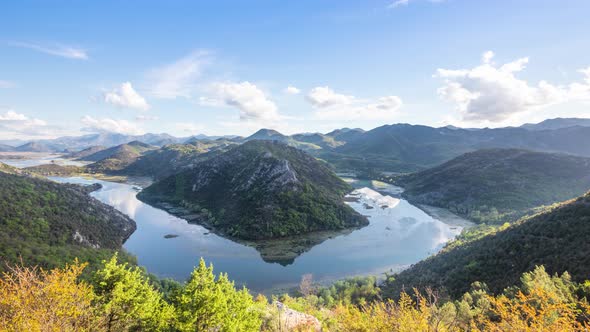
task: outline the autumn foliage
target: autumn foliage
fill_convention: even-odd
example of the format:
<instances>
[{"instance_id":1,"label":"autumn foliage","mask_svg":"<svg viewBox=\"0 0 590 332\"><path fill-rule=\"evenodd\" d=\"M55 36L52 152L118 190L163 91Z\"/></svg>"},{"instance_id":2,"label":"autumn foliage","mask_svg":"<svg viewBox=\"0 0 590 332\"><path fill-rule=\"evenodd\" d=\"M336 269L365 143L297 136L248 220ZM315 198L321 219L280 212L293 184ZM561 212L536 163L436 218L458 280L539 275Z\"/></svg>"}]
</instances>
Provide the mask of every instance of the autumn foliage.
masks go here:
<instances>
[{"instance_id":1,"label":"autumn foliage","mask_svg":"<svg viewBox=\"0 0 590 332\"><path fill-rule=\"evenodd\" d=\"M161 281L155 281L139 268L118 263L116 256L104 263L88 282L79 279L86 264L75 262L63 268L47 271L32 267L13 266L0 278L0 331L280 331L285 331L270 320L277 319L270 313L272 307L264 296L258 296L255 301L246 289L237 290L226 275L214 276L212 267L201 261L185 284L172 283L164 287ZM358 301L347 296L335 303L318 300L322 290L309 287L311 294L293 298L287 296L281 299L285 304L319 318L325 331L375 332L380 331L556 331L589 331L590 307L587 300L590 283L579 284L572 282L568 274L549 276L542 266L522 276L520 285L508 288L501 295L490 294L483 283L473 283L472 290L456 301L441 301L436 292L401 294L397 300L380 300L371 288L372 301ZM355 285L355 294L360 294L359 282L340 285ZM303 326L297 330L310 329ZM338 294L329 293L331 298Z\"/></svg>"}]
</instances>

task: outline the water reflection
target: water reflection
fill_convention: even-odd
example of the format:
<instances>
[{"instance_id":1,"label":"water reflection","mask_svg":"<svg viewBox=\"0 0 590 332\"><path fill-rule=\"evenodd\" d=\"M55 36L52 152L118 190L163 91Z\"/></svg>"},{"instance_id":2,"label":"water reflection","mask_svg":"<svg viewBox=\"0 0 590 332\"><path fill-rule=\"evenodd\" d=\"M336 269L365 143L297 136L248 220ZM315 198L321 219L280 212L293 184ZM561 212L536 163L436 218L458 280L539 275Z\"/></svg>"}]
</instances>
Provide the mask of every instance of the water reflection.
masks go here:
<instances>
[{"instance_id":1,"label":"water reflection","mask_svg":"<svg viewBox=\"0 0 590 332\"><path fill-rule=\"evenodd\" d=\"M370 226L328 239L303 253L287 266L265 262L254 248L221 237L198 225L191 224L164 211L152 207L136 199L136 192L130 185L80 178L54 178L55 180L79 183L101 183L104 187L91 195L136 219L138 229L124 245L127 250L137 256L140 264L156 275L184 280L201 257L214 264L217 271L227 272L231 278L255 291L263 291L296 285L303 274L311 273L317 281L332 280L354 275L375 274L397 270L414 263L439 250L443 244L461 232L461 227L452 227L434 219L402 199L384 196L369 188L361 188L353 193L359 200L348 203L356 210L369 217ZM167 239L163 237L168 234L180 235L175 238Z\"/></svg>"}]
</instances>

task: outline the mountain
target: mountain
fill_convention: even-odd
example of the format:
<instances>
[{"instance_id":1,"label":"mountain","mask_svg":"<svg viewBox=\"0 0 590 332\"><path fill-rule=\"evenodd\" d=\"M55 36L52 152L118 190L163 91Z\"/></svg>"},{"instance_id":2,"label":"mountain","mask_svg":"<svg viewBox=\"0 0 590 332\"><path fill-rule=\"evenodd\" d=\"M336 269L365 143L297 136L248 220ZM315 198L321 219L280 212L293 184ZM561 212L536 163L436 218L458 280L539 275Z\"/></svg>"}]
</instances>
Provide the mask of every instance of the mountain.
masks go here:
<instances>
[{"instance_id":1,"label":"mountain","mask_svg":"<svg viewBox=\"0 0 590 332\"><path fill-rule=\"evenodd\" d=\"M71 159L76 159L83 160L87 157L103 150L108 149L104 146L92 146L87 148L80 151L74 152L71 153L64 156L64 158Z\"/></svg>"},{"instance_id":2,"label":"mountain","mask_svg":"<svg viewBox=\"0 0 590 332\"><path fill-rule=\"evenodd\" d=\"M186 169L194 167L196 163L211 157L226 150L236 144L232 142L220 139L212 141L208 140L198 140L188 144L171 144L145 154L120 171L120 173L127 175L149 176L155 179L161 179L172 175Z\"/></svg>"},{"instance_id":3,"label":"mountain","mask_svg":"<svg viewBox=\"0 0 590 332\"><path fill-rule=\"evenodd\" d=\"M349 129L351 128L344 128L340 129L336 129L324 135L332 138L336 141L347 143L361 136L365 131L359 128Z\"/></svg>"},{"instance_id":4,"label":"mountain","mask_svg":"<svg viewBox=\"0 0 590 332\"><path fill-rule=\"evenodd\" d=\"M367 225L368 221L343 202L343 198L352 188L334 174L323 164L304 152L280 142L268 140L252 140L200 163L193 169L185 171L155 183L138 194L138 198L153 204L170 203L183 206L198 215L197 221L206 225L221 233L240 239L256 240L283 237L323 230L336 230Z\"/></svg>"},{"instance_id":5,"label":"mountain","mask_svg":"<svg viewBox=\"0 0 590 332\"><path fill-rule=\"evenodd\" d=\"M421 170L438 165L462 154L485 148L513 148L533 150L548 152L558 152L590 157L590 145L578 143L590 140L590 127L577 126L550 130L529 130L524 128L464 129L444 127L440 128L405 124L395 124L382 126L361 134L347 143L330 151L320 151L319 156L339 168L358 171L374 171L405 172Z\"/></svg>"},{"instance_id":6,"label":"mountain","mask_svg":"<svg viewBox=\"0 0 590 332\"><path fill-rule=\"evenodd\" d=\"M527 123L521 126L521 128L532 130L552 130L571 127L578 126L586 127L590 127L590 119L580 118L557 118L553 119L548 119L536 124Z\"/></svg>"},{"instance_id":7,"label":"mountain","mask_svg":"<svg viewBox=\"0 0 590 332\"><path fill-rule=\"evenodd\" d=\"M55 150L51 147L44 143L40 142L30 142L19 146L14 149L14 151L23 152L55 152Z\"/></svg>"},{"instance_id":8,"label":"mountain","mask_svg":"<svg viewBox=\"0 0 590 332\"><path fill-rule=\"evenodd\" d=\"M83 160L92 161L96 162L86 166L87 170L93 173L118 171L128 166L143 154L149 151L157 149L158 148L138 141L134 141L129 143L103 150L90 155L83 158Z\"/></svg>"},{"instance_id":9,"label":"mountain","mask_svg":"<svg viewBox=\"0 0 590 332\"><path fill-rule=\"evenodd\" d=\"M139 141L150 145L161 146L168 144L181 142L180 139L167 134L152 134L150 133L142 135L128 135L113 133L99 133L80 136L67 136L54 139L48 139L32 141L22 145L22 151L45 152L77 151L86 149L95 146L100 146L111 147L135 141ZM33 147L27 147L31 144L35 146L41 146L44 148L40 151Z\"/></svg>"},{"instance_id":10,"label":"mountain","mask_svg":"<svg viewBox=\"0 0 590 332\"><path fill-rule=\"evenodd\" d=\"M551 204L577 197L590 189L590 158L561 154L536 152L516 149L487 149L465 154L434 168L396 178L396 183L406 189L402 195L411 202L446 208L453 212L478 222L494 223L515 220L539 206Z\"/></svg>"},{"instance_id":11,"label":"mountain","mask_svg":"<svg viewBox=\"0 0 590 332\"><path fill-rule=\"evenodd\" d=\"M313 133L311 134L295 134L290 137L296 141L313 144L320 147L325 149L329 149L337 147L341 145L345 144L345 142L337 141L332 137L318 133Z\"/></svg>"},{"instance_id":12,"label":"mountain","mask_svg":"<svg viewBox=\"0 0 590 332\"><path fill-rule=\"evenodd\" d=\"M0 144L0 152L11 152L15 151L15 147L8 145L4 144Z\"/></svg>"},{"instance_id":13,"label":"mountain","mask_svg":"<svg viewBox=\"0 0 590 332\"><path fill-rule=\"evenodd\" d=\"M573 279L580 282L587 280L590 274L590 207L590 194L565 202L532 217L524 218L517 223L501 231L442 251L438 254L414 265L408 269L394 276L382 288L390 295L398 294L401 289L423 288L428 287L446 291L452 296L456 298L468 291L472 282L479 281L486 283L492 292L497 293L507 287L517 283L522 273L532 270L537 265L544 265L549 274L569 272Z\"/></svg>"},{"instance_id":14,"label":"mountain","mask_svg":"<svg viewBox=\"0 0 590 332\"><path fill-rule=\"evenodd\" d=\"M269 129L260 129L260 130L244 139L244 141L257 140L267 140L284 141L288 140L289 137L282 134L275 130Z\"/></svg>"},{"instance_id":15,"label":"mountain","mask_svg":"<svg viewBox=\"0 0 590 332\"><path fill-rule=\"evenodd\" d=\"M77 257L82 261L89 261L96 264L112 255L115 250L120 250L123 243L134 231L136 227L135 222L119 211L89 196L88 189L81 186L61 184L43 179L16 175L0 172L0 245L0 270L4 270L6 263L16 264L21 261L29 265L38 265L44 268L61 266Z\"/></svg>"}]
</instances>

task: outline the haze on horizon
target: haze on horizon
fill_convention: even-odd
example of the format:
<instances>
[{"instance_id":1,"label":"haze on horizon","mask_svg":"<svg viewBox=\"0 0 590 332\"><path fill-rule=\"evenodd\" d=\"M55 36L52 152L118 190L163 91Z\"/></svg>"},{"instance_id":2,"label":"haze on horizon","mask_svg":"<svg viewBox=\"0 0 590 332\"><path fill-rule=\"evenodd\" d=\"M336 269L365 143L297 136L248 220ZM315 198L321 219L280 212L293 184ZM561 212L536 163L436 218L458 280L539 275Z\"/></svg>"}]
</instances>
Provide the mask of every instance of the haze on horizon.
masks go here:
<instances>
[{"instance_id":1,"label":"haze on horizon","mask_svg":"<svg viewBox=\"0 0 590 332\"><path fill-rule=\"evenodd\" d=\"M590 117L590 40L588 39L590 2L581 0L567 2L543 0L477 2L464 0L374 0L366 1L301 1L281 4L271 1L236 2L226 1L204 2L172 1L118 2L23 1L0 4L0 140L37 139L105 132L135 135L164 132L180 137L199 134L216 135L248 135L261 128L272 128L286 134L305 132L325 132L344 127L370 129L384 124L407 123L436 126L487 127L513 126L558 117Z\"/></svg>"}]
</instances>

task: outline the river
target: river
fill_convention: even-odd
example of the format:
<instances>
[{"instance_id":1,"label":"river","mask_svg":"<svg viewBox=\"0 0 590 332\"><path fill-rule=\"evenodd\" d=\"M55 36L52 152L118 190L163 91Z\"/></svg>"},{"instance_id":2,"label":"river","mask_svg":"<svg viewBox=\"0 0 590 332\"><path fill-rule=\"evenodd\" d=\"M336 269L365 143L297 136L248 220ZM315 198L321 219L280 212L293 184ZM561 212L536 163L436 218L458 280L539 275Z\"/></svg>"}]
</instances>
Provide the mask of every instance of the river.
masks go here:
<instances>
[{"instance_id":1,"label":"river","mask_svg":"<svg viewBox=\"0 0 590 332\"><path fill-rule=\"evenodd\" d=\"M312 274L315 281L322 283L357 275L379 275L400 270L439 251L445 244L461 232L462 226L445 223L430 216L417 207L402 199L391 197L399 193L399 188L374 182L345 179L358 189L352 194L358 199L347 203L360 213L369 217L370 225L326 240L300 255L289 265L265 262L254 248L219 236L196 224L191 224L162 210L143 203L136 198L138 188L130 184L109 182L95 179L75 177L63 178L52 177L55 181L85 184L100 183L103 188L90 194L95 198L118 209L136 221L137 229L124 245L125 249L136 256L139 264L145 266L148 271L159 276L183 280L187 278L200 257L213 264L216 272L224 272L239 285L245 285L253 291L267 293L296 286L303 274ZM18 161L0 160L19 167ZM179 235L173 238L164 238L167 234ZM27 167L33 163L26 161Z\"/></svg>"}]
</instances>

